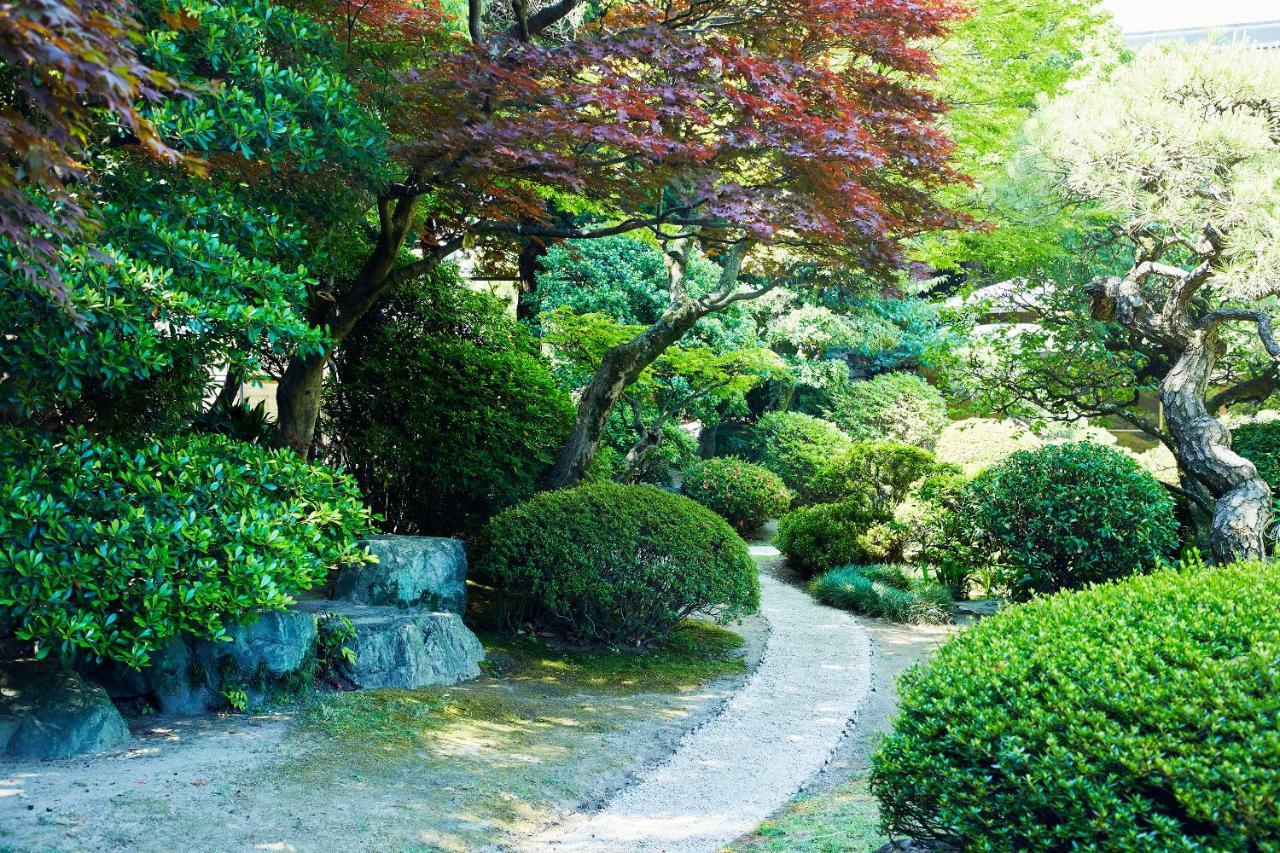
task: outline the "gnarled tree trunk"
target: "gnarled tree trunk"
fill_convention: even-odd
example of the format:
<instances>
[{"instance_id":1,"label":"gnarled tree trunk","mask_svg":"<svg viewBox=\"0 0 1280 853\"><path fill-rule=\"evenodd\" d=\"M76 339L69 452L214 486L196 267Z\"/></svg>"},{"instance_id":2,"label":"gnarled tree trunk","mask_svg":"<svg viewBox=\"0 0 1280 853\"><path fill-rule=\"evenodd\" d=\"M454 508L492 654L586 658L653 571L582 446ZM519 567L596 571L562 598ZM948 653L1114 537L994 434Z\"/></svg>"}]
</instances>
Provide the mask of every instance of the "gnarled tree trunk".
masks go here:
<instances>
[{"instance_id":1,"label":"gnarled tree trunk","mask_svg":"<svg viewBox=\"0 0 1280 853\"><path fill-rule=\"evenodd\" d=\"M668 348L686 334L711 309L696 299L684 298L672 306L651 326L634 338L610 349L579 399L576 421L560 457L545 478L546 488L553 489L576 485L595 455L609 415L627 387Z\"/></svg>"},{"instance_id":2,"label":"gnarled tree trunk","mask_svg":"<svg viewBox=\"0 0 1280 853\"><path fill-rule=\"evenodd\" d=\"M1209 413L1205 403L1208 382L1216 359L1217 341L1213 330L1197 330L1191 334L1184 350L1161 384L1160 393L1169 427L1181 465L1206 486L1216 501L1209 537L1214 556L1220 562L1266 556L1266 534L1271 522L1271 491L1259 475L1255 465L1232 451L1230 432Z\"/></svg>"}]
</instances>

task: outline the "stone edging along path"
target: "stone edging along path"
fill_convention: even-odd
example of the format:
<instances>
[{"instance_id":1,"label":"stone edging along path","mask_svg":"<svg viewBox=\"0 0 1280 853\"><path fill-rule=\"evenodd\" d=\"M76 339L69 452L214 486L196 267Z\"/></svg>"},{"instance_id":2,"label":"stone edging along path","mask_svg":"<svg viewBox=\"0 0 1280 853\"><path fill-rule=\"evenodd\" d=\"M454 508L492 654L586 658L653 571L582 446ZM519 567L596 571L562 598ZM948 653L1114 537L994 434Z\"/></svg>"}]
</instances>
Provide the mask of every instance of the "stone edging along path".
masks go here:
<instances>
[{"instance_id":1,"label":"stone edging along path","mask_svg":"<svg viewBox=\"0 0 1280 853\"><path fill-rule=\"evenodd\" d=\"M772 626L763 659L742 689L730 699L716 717L687 735L668 760L641 773L640 778L597 813L575 817L546 831L521 848L533 851L662 851L685 853L718 850L749 831L786 803L823 766L866 701L871 682L871 641L866 631L847 613L820 605L803 592L762 573L762 612ZM778 556L772 547L752 546L759 563Z\"/></svg>"}]
</instances>

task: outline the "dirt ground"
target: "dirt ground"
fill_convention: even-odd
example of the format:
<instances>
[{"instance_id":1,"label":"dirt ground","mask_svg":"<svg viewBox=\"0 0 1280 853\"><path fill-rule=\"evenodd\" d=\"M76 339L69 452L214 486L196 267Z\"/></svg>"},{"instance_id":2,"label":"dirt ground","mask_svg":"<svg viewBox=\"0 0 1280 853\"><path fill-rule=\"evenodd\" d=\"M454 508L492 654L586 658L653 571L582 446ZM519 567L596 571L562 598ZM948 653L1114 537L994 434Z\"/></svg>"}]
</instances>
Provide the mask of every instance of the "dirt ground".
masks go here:
<instances>
[{"instance_id":1,"label":"dirt ground","mask_svg":"<svg viewBox=\"0 0 1280 853\"><path fill-rule=\"evenodd\" d=\"M145 716L132 721L135 737L128 751L91 759L0 764L0 851L329 851L340 850L435 851L494 850L551 824L559 815L604 801L637 771L667 756L685 733L716 713L762 655L768 625L755 616L732 629L745 638L736 672L699 685L651 684L646 679L586 672L552 655L514 674L502 671L454 688L340 694L291 712L178 719Z\"/></svg>"}]
</instances>

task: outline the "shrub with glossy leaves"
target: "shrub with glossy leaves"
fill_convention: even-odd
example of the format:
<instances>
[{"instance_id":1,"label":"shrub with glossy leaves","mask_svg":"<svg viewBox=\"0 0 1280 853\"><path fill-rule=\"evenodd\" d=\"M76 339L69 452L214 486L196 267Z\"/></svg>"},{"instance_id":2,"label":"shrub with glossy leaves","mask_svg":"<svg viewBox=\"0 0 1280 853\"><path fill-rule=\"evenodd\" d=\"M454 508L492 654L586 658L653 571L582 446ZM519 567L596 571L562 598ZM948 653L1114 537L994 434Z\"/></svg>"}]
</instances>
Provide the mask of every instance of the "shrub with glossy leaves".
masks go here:
<instances>
[{"instance_id":1,"label":"shrub with glossy leaves","mask_svg":"<svg viewBox=\"0 0 1280 853\"><path fill-rule=\"evenodd\" d=\"M843 566L828 570L811 581L809 591L822 603L860 614L905 623L946 623L951 621L952 600L946 589L930 579L914 576L906 566L875 564L863 566Z\"/></svg>"},{"instance_id":2,"label":"shrub with glossy leaves","mask_svg":"<svg viewBox=\"0 0 1280 853\"><path fill-rule=\"evenodd\" d=\"M779 477L763 467L728 457L722 457L702 462L689 471L683 483L684 494L721 515L740 531L755 530L766 521L786 511L791 501L790 492Z\"/></svg>"},{"instance_id":3,"label":"shrub with glossy leaves","mask_svg":"<svg viewBox=\"0 0 1280 853\"><path fill-rule=\"evenodd\" d=\"M812 503L817 499L811 489L815 475L834 459L841 457L852 445L851 439L832 423L812 416L793 412L771 412L760 418L753 433L751 454L754 461L778 475L801 502Z\"/></svg>"},{"instance_id":4,"label":"shrub with glossy leaves","mask_svg":"<svg viewBox=\"0 0 1280 853\"><path fill-rule=\"evenodd\" d=\"M0 603L20 640L34 643L38 654L81 652L141 668L168 637L184 632L214 640L225 636L226 623L250 612L287 607L292 596L321 584L334 567L366 558L354 540L370 528L370 516L351 478L340 472L310 464L291 453L211 435L180 436L126 445L78 432L61 438L37 437L11 430L0 435Z\"/></svg>"},{"instance_id":5,"label":"shrub with glossy leaves","mask_svg":"<svg viewBox=\"0 0 1280 853\"><path fill-rule=\"evenodd\" d=\"M892 529L892 515L880 508L869 506L859 499L837 503L812 505L793 510L780 518L774 544L793 567L807 574L814 574L840 565L884 562L897 556L899 539Z\"/></svg>"},{"instance_id":6,"label":"shrub with glossy leaves","mask_svg":"<svg viewBox=\"0 0 1280 853\"><path fill-rule=\"evenodd\" d=\"M1128 456L1108 447L1086 443L1069 443L1016 452L977 476L964 488L956 506L952 541L945 546L949 559L974 565L988 563L995 565L995 578L1013 597L1024 599L1034 594L1074 588L1152 569L1160 558L1171 555L1177 545L1173 500L1162 486Z\"/></svg>"},{"instance_id":7,"label":"shrub with glossy leaves","mask_svg":"<svg viewBox=\"0 0 1280 853\"><path fill-rule=\"evenodd\" d=\"M1275 734L1280 712L1280 620L1280 575L1272 564L1253 562L1215 568L1191 565L1009 608L948 642L925 667L912 668L900 681L901 710L893 731L874 756L871 784L889 834L944 842L966 850L1266 850L1280 844L1280 741Z\"/></svg>"},{"instance_id":8,"label":"shrub with glossy leaves","mask_svg":"<svg viewBox=\"0 0 1280 853\"><path fill-rule=\"evenodd\" d=\"M948 423L946 403L941 393L918 375L904 372L891 372L863 381L842 383L831 391L832 403L828 417L851 437L861 440L892 440L931 449Z\"/></svg>"},{"instance_id":9,"label":"shrub with glossy leaves","mask_svg":"<svg viewBox=\"0 0 1280 853\"><path fill-rule=\"evenodd\" d=\"M758 609L759 589L755 566L743 541L722 518L690 499L651 487L601 483L543 493L494 517L485 530L477 564L478 575L496 587L504 616L510 626L529 625L570 639L614 643L643 643L663 638L686 616L712 612L722 623Z\"/></svg>"}]
</instances>

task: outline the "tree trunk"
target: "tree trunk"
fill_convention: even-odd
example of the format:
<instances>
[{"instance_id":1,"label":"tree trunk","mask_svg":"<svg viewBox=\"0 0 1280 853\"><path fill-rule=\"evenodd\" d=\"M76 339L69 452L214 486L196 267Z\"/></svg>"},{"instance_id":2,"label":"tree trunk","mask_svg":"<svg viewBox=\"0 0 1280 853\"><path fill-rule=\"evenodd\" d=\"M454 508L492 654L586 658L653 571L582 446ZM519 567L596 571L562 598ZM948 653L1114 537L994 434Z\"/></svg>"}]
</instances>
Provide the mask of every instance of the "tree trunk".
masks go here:
<instances>
[{"instance_id":1,"label":"tree trunk","mask_svg":"<svg viewBox=\"0 0 1280 853\"><path fill-rule=\"evenodd\" d=\"M592 379L583 391L578 404L577 417L571 434L558 460L545 478L545 488L552 489L575 486L594 457L609 415L627 387L669 347L683 337L709 309L694 299L685 298L668 309L658 321L634 338L614 347L607 352Z\"/></svg>"},{"instance_id":2,"label":"tree trunk","mask_svg":"<svg viewBox=\"0 0 1280 853\"><path fill-rule=\"evenodd\" d=\"M314 437L320 409L325 367L328 361L328 355L315 355L308 357L291 359L277 387L276 396L278 413L274 445L290 448L304 458L308 457Z\"/></svg>"},{"instance_id":3,"label":"tree trunk","mask_svg":"<svg viewBox=\"0 0 1280 853\"><path fill-rule=\"evenodd\" d=\"M616 477L617 482L624 483L630 483L634 482L644 462L661 443L662 433L660 426L656 426L644 432L640 439L636 441L628 451L623 461L622 470Z\"/></svg>"},{"instance_id":4,"label":"tree trunk","mask_svg":"<svg viewBox=\"0 0 1280 853\"><path fill-rule=\"evenodd\" d=\"M1210 544L1216 560L1223 563L1241 559L1265 557L1266 536L1271 520L1271 492L1251 462L1232 451L1230 432L1209 413L1205 402L1208 382L1217 356L1218 343L1213 332L1196 331L1161 385L1160 394L1169 428L1181 465L1206 487L1217 501L1209 533Z\"/></svg>"},{"instance_id":5,"label":"tree trunk","mask_svg":"<svg viewBox=\"0 0 1280 853\"><path fill-rule=\"evenodd\" d=\"M718 421L710 426L703 424L700 430L698 438L698 454L701 459L711 459L716 455L718 433L720 424Z\"/></svg>"}]
</instances>

